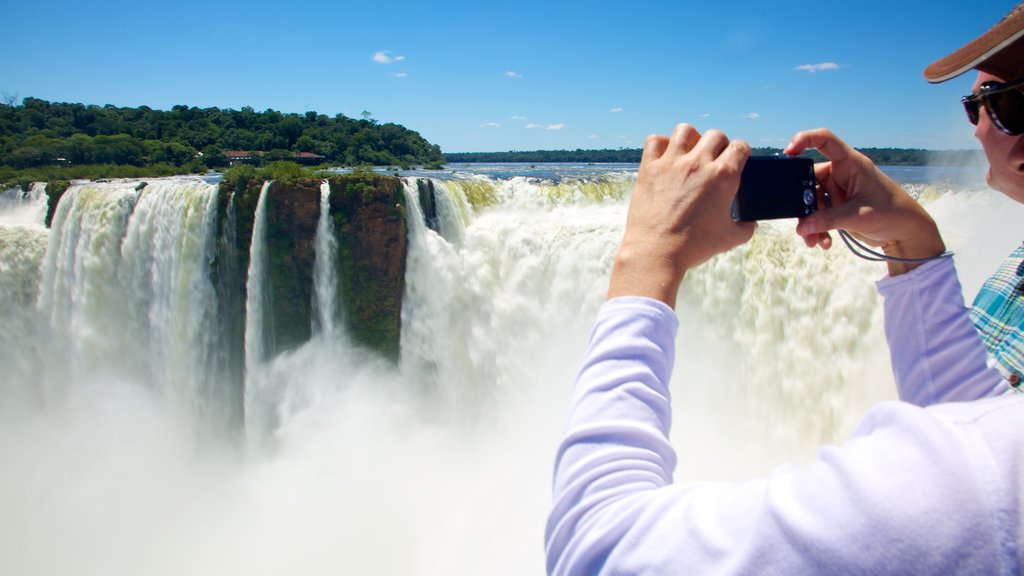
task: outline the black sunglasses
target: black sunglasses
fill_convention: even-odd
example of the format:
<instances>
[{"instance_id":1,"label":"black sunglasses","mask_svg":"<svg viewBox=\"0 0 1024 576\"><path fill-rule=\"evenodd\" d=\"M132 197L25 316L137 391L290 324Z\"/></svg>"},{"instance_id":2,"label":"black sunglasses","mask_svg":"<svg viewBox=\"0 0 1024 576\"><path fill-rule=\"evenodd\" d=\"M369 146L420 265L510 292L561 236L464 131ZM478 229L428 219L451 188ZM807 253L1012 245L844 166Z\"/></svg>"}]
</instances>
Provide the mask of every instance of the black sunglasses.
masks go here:
<instances>
[{"instance_id":1,"label":"black sunglasses","mask_svg":"<svg viewBox=\"0 0 1024 576\"><path fill-rule=\"evenodd\" d=\"M1014 136L1024 133L1024 93L1020 89L1024 84L1024 77L1008 83L1002 83L991 81L981 84L979 93L966 96L961 99L969 120L972 124L977 125L980 113L980 107L984 106L992 122L999 130L1008 135Z\"/></svg>"}]
</instances>

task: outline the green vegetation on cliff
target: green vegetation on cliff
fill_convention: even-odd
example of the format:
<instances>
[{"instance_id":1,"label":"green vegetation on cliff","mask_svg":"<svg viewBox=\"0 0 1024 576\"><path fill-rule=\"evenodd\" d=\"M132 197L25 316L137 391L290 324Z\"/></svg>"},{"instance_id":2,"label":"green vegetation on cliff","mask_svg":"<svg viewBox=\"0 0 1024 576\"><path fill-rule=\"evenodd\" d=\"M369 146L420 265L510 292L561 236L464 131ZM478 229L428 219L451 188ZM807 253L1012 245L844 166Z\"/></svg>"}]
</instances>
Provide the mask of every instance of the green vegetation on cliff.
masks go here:
<instances>
[{"instance_id":1,"label":"green vegetation on cliff","mask_svg":"<svg viewBox=\"0 0 1024 576\"><path fill-rule=\"evenodd\" d=\"M330 212L338 248L336 265L339 271L338 309L347 332L354 342L393 360L398 359L407 243L401 179L360 171L356 173L330 177ZM272 304L264 331L268 353L273 355L296 347L309 339L312 333L313 270L316 257L315 240L320 210L320 188L322 180L305 172L288 178L274 179L267 193L267 216L268 290ZM221 223L219 237L228 227L224 224L230 217L234 225L230 249L231 258L220 258L214 264L218 288L226 281L226 292L237 294L233 301L245 302L246 281L243 272L248 269L255 210L263 183L273 173L290 172L291 168L279 166L262 169L248 168L229 171L220 186ZM231 264L241 273L221 274L224 264Z\"/></svg>"},{"instance_id":2,"label":"green vegetation on cliff","mask_svg":"<svg viewBox=\"0 0 1024 576\"><path fill-rule=\"evenodd\" d=\"M408 242L401 180L395 177L358 172L329 179L331 189L330 208L338 246L341 293L346 324L353 341L381 353L393 360L398 360L401 326L401 309L405 286L405 267Z\"/></svg>"},{"instance_id":3,"label":"green vegetation on cliff","mask_svg":"<svg viewBox=\"0 0 1024 576\"><path fill-rule=\"evenodd\" d=\"M146 107L130 108L50 102L26 97L20 106L0 104L0 181L7 181L31 169L37 181L78 178L157 176L203 171L228 165L225 150L256 152L250 160L257 163L291 159L297 153L307 153L307 158L332 165L352 166L362 164L406 166L417 165L439 166L444 160L439 147L426 141L421 135L402 126L366 118L357 121L341 114L331 117L314 112L287 114L271 110L257 112L247 107L238 110L176 106L167 112ZM83 170L83 166L103 166L97 170Z\"/></svg>"}]
</instances>

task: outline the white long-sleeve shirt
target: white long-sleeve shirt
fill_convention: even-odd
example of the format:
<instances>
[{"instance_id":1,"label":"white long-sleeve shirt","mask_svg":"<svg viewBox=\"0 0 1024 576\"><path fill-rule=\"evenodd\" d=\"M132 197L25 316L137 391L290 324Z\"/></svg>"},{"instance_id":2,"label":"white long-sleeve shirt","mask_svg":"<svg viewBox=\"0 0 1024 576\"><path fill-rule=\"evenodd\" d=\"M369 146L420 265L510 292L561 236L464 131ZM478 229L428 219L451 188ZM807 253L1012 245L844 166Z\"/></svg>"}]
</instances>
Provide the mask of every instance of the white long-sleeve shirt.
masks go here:
<instances>
[{"instance_id":1,"label":"white long-sleeve shirt","mask_svg":"<svg viewBox=\"0 0 1024 576\"><path fill-rule=\"evenodd\" d=\"M668 440L671 417L668 385L678 322L671 308L643 298L617 298L602 306L573 395L565 436L557 456L553 506L546 529L547 569L550 574L1021 574L1024 539L1021 497L1024 492L1024 395L1004 394L1000 377L986 363L984 350L970 323L950 258L879 283L886 300L887 333L902 402L887 402L870 409L845 444L821 448L817 460L806 466L781 465L765 478L739 483L673 483L676 455Z\"/></svg>"}]
</instances>

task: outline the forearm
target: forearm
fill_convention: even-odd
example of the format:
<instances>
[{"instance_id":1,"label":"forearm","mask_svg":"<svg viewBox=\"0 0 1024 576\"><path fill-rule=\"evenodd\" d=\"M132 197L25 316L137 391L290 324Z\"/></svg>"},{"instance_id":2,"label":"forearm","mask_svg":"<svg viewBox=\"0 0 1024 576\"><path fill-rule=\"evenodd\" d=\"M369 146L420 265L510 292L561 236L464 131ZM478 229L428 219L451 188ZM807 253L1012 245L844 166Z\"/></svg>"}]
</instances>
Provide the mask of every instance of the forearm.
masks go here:
<instances>
[{"instance_id":1,"label":"forearm","mask_svg":"<svg viewBox=\"0 0 1024 576\"><path fill-rule=\"evenodd\" d=\"M573 392L572 409L556 463L554 485L555 502L547 526L548 573L574 573L594 560L585 553L567 553L568 548L579 550L579 538L616 538L615 531L628 529L628 519L603 525L603 536L595 528L583 529L597 513L624 496L671 484L676 456L667 438L671 420L668 385L674 358L674 339L678 324L672 311L659 303L637 298L619 298L605 303L593 332L587 359L580 372ZM602 547L587 547L600 553ZM572 564L559 566L560 561Z\"/></svg>"},{"instance_id":2,"label":"forearm","mask_svg":"<svg viewBox=\"0 0 1024 576\"><path fill-rule=\"evenodd\" d=\"M879 291L885 298L885 327L896 382L901 399L922 406L943 402L972 400L997 394L1006 389L998 372L989 366L984 347L972 324L963 301L962 290L950 257L922 266L912 273L879 281Z\"/></svg>"}]
</instances>

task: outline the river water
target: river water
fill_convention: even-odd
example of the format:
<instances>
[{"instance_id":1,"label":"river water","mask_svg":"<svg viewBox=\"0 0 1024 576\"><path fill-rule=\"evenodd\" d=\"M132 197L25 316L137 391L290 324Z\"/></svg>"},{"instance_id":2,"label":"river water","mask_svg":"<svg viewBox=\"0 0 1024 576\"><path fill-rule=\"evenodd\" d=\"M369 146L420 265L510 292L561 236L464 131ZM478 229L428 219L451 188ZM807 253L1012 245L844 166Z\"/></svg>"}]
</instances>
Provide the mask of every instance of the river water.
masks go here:
<instances>
[{"instance_id":1,"label":"river water","mask_svg":"<svg viewBox=\"0 0 1024 576\"><path fill-rule=\"evenodd\" d=\"M223 418L218 355L225 336L211 320L218 304L208 265L215 239L216 186L197 178L160 179L140 192L132 181L80 185L66 192L50 230L40 224L45 195L3 193L0 202L0 574L543 574L543 526L550 499L550 474L566 403L622 230L636 165L460 165L443 172L403 173L410 192L417 177L433 178L439 198L435 228L425 224L416 194L408 194L409 245L400 360L396 366L348 343L343 329L322 318L313 340L296 350L263 361L247 360L244 443L203 422ZM681 288L672 438L681 456L676 480L742 479L763 474L782 461L807 462L821 443L841 442L868 405L895 397L873 284L885 266L859 260L839 246L828 252L804 248L788 220L763 224L751 242L692 271ZM969 299L996 264L1017 245L1022 207L984 188L979 170L888 168L935 216L956 258ZM316 294L325 310L335 272L318 265ZM250 294L259 294L260 271L249 269ZM246 340L259 343L258 320L250 320ZM250 301L249 318L259 318L258 304Z\"/></svg>"}]
</instances>

